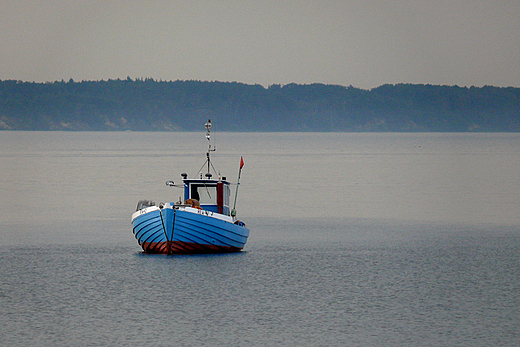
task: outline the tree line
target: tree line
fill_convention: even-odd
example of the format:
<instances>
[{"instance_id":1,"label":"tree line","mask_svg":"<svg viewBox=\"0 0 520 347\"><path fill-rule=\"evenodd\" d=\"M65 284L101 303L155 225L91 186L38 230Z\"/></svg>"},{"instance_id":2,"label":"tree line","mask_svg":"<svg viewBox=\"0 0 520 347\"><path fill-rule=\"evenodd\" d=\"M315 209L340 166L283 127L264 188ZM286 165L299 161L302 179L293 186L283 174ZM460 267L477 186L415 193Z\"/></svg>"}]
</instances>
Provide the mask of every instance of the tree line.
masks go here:
<instances>
[{"instance_id":1,"label":"tree line","mask_svg":"<svg viewBox=\"0 0 520 347\"><path fill-rule=\"evenodd\" d=\"M478 131L499 132L520 132L520 88L487 86L481 87L469 87L411 84L384 85L368 90L348 86L317 84L295 84L263 86L231 82L177 81L161 81L150 79L128 79L76 82L72 80L41 83L10 80L0 81L0 130L31 130L126 131L197 131L208 118L217 124L220 131L327 131L458 132Z\"/></svg>"}]
</instances>

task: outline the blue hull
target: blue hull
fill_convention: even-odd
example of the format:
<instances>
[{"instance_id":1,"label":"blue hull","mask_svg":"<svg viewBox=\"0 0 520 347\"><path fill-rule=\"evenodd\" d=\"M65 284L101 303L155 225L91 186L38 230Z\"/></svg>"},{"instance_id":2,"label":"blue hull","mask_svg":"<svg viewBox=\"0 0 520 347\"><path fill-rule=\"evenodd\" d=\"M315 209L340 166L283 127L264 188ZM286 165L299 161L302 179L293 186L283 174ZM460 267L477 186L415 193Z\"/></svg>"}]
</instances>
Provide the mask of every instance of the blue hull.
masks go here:
<instances>
[{"instance_id":1,"label":"blue hull","mask_svg":"<svg viewBox=\"0 0 520 347\"><path fill-rule=\"evenodd\" d=\"M243 249L249 235L249 230L244 226L227 221L225 216L202 210L190 210L167 208L160 209L153 209L147 212L143 210L132 220L134 235L145 252L152 253L172 254L237 252Z\"/></svg>"}]
</instances>

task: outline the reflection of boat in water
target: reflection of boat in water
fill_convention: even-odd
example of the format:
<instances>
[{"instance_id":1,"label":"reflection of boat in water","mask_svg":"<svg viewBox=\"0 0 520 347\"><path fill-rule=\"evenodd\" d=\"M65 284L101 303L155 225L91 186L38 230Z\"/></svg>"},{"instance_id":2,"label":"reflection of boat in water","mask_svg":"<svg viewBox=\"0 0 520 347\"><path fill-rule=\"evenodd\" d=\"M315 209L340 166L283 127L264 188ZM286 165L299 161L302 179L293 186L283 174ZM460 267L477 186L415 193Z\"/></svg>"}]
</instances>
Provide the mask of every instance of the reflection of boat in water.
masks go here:
<instances>
[{"instance_id":1,"label":"reflection of boat in water","mask_svg":"<svg viewBox=\"0 0 520 347\"><path fill-rule=\"evenodd\" d=\"M207 173L203 176L200 170L198 174L199 178L189 179L186 173L181 174L183 185L175 185L171 180L165 183L170 186L182 187L184 192L184 199L178 202L162 203L157 206L153 202L146 200L139 200L136 211L132 216L133 232L138 242L146 253L174 254L235 252L242 250L250 233L244 223L236 219L235 206L230 209L230 184L224 176L214 179L210 171L214 169L210 159L210 152L215 150L210 143L208 149L206 162L202 168L207 167ZM206 123L206 138L210 141L211 120ZM238 181L244 163L241 157Z\"/></svg>"}]
</instances>

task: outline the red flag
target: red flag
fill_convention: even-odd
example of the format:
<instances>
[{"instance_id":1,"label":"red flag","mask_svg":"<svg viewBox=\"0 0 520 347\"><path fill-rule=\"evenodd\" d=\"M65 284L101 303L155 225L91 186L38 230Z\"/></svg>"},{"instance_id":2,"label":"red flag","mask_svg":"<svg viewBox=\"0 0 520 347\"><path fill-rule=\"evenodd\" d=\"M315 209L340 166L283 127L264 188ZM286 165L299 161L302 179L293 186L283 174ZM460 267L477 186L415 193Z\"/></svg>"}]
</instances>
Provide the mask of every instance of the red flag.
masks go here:
<instances>
[{"instance_id":1,"label":"red flag","mask_svg":"<svg viewBox=\"0 0 520 347\"><path fill-rule=\"evenodd\" d=\"M244 165L244 162L243 157L241 157L240 168L241 170Z\"/></svg>"}]
</instances>

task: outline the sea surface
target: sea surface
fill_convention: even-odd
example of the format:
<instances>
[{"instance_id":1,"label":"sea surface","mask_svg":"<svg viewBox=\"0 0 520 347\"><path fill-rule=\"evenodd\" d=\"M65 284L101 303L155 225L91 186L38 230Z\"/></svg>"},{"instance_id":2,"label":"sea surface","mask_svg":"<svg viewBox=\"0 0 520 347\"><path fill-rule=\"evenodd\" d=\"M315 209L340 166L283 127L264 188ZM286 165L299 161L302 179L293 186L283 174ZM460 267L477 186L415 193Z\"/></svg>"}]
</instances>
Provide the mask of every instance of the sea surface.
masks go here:
<instances>
[{"instance_id":1,"label":"sea surface","mask_svg":"<svg viewBox=\"0 0 520 347\"><path fill-rule=\"evenodd\" d=\"M215 255L173 256L143 254L132 233L130 219L140 198L158 202L178 201L181 190L164 185L167 180L180 181L182 171L193 177L205 162L206 140L203 133L91 132L2 132L0 139L0 346L519 346L520 340L520 134L264 133L215 133L213 164L222 175L236 182L241 155L245 160L237 202L238 216L252 231L243 253Z\"/></svg>"}]
</instances>

